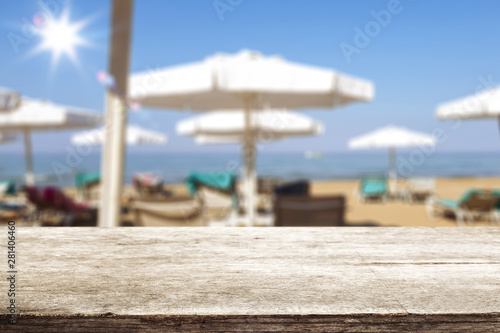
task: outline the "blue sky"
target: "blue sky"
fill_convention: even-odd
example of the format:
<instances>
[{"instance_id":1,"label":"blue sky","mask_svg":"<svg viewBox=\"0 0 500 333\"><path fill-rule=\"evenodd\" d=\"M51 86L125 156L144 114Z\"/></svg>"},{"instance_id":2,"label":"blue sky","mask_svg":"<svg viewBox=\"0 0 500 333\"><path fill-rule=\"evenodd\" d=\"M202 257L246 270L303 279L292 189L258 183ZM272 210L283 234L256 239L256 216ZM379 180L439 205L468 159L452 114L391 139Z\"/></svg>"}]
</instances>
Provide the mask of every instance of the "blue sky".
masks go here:
<instances>
[{"instance_id":1,"label":"blue sky","mask_svg":"<svg viewBox=\"0 0 500 333\"><path fill-rule=\"evenodd\" d=\"M220 16L214 7L214 0L136 0L134 13L131 70L138 71L151 67L174 65L199 60L217 52L234 53L242 49L257 50L265 55L278 54L292 61L339 70L349 74L372 80L376 88L376 99L370 104L357 104L334 110L306 110L305 113L323 122L327 129L323 136L305 139L295 139L269 145L265 151L303 151L309 149L328 151L346 151L349 138L388 124L398 125L425 132L440 128L446 132L447 140L436 147L440 151L500 151L500 137L497 121L464 121L457 129L450 123L437 121L434 117L435 107L440 103L474 93L484 80L500 85L500 22L498 18L500 2L492 0L461 1L401 0L390 19L348 62L340 47L343 42L355 46L356 26L362 30L374 19L372 11L388 10L391 1L266 0L219 0L232 8ZM58 0L26 1L2 1L0 13L0 85L18 90L28 96L103 112L104 90L95 77L97 72L106 68L109 17L110 13L109 1L95 0L68 0L72 20L76 21L91 17L91 22L80 32L93 46L77 48L78 66L63 56L56 66L51 66L51 53L45 52L29 57L29 52L41 42L37 36L29 38L15 51L9 40L12 33L21 35L27 23L45 4L58 15L61 9ZM236 150L236 147L196 146L191 138L178 137L175 133L175 122L192 115L182 112L142 110L130 113L130 122L166 133L170 138L169 146L130 148L159 152ZM72 132L38 134L34 135L34 151L64 152ZM22 143L0 146L0 152L22 151Z\"/></svg>"}]
</instances>

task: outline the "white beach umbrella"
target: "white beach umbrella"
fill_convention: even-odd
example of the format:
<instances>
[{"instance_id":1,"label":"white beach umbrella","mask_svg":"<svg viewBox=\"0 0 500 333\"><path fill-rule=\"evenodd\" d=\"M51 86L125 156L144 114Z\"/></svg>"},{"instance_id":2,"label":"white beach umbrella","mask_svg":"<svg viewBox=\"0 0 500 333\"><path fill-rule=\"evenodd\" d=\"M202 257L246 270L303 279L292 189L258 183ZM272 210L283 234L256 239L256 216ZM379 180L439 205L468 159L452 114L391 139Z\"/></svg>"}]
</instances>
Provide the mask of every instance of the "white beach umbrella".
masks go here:
<instances>
[{"instance_id":1,"label":"white beach umbrella","mask_svg":"<svg viewBox=\"0 0 500 333\"><path fill-rule=\"evenodd\" d=\"M494 119L500 117L500 87L493 89L489 89L474 95L459 99L446 103L442 104L437 107L436 114L437 118L442 120L465 119L477 119L492 118Z\"/></svg>"},{"instance_id":2,"label":"white beach umbrella","mask_svg":"<svg viewBox=\"0 0 500 333\"><path fill-rule=\"evenodd\" d=\"M19 106L21 102L21 98L19 94L17 92L1 87L0 88L0 111L3 112L7 111L11 111Z\"/></svg>"},{"instance_id":3,"label":"white beach umbrella","mask_svg":"<svg viewBox=\"0 0 500 333\"><path fill-rule=\"evenodd\" d=\"M200 62L157 70L138 73L131 77L129 87L129 97L146 107L155 108L188 109L195 111L228 110L243 109L245 116L245 155L248 160L253 160L254 149L252 147L255 140L250 129L250 116L252 111L268 108L287 108L291 109L308 108L332 108L360 101L367 102L373 100L374 88L371 82L351 77L329 69L325 69L289 62L278 56L265 57L256 52L243 51L235 55L219 54ZM246 195L253 199L255 191L255 183L247 181ZM248 199L247 210L250 220L253 220L255 203ZM254 179L253 171L246 168L244 179Z\"/></svg>"},{"instance_id":4,"label":"white beach umbrella","mask_svg":"<svg viewBox=\"0 0 500 333\"><path fill-rule=\"evenodd\" d=\"M244 144L243 139L241 135L199 135L195 137L195 142L202 145L209 144L216 144L214 145L221 144ZM283 140L292 136L290 135L285 136L279 135L275 135L271 136L263 136L255 143L260 143L276 141Z\"/></svg>"},{"instance_id":5,"label":"white beach umbrella","mask_svg":"<svg viewBox=\"0 0 500 333\"><path fill-rule=\"evenodd\" d=\"M177 134L195 137L195 141L200 144L240 144L244 145L246 132L245 119L245 115L243 110L234 110L231 112L223 112L217 111L178 122L177 127ZM275 141L293 137L318 135L324 132L324 128L322 124L308 117L294 113L282 110L264 110L251 113L249 126L252 137L256 139L252 142L254 152L256 143ZM250 174L254 177L250 182L255 182L256 177L255 170L255 160L250 158L244 158L245 170L250 170Z\"/></svg>"},{"instance_id":6,"label":"white beach umbrella","mask_svg":"<svg viewBox=\"0 0 500 333\"><path fill-rule=\"evenodd\" d=\"M324 129L322 124L308 117L295 113L282 110L264 110L251 113L250 120L249 129L259 141L270 141L291 136L305 136L318 134L322 133ZM216 111L203 115L194 117L178 122L177 127L177 133L181 135L200 137L222 137L233 138L235 142L243 142L246 131L245 118L245 114L243 110L230 110L233 112L221 111Z\"/></svg>"},{"instance_id":7,"label":"white beach umbrella","mask_svg":"<svg viewBox=\"0 0 500 333\"><path fill-rule=\"evenodd\" d=\"M187 109L195 111L204 111L216 109L243 109L243 105L251 109L274 108L303 108L320 107L329 108L361 101L367 102L373 100L374 88L371 82L342 74L332 70L289 62L278 56L263 57L260 53L251 51L242 51L234 55L218 54L208 58L201 62L134 74L130 79L129 96L144 106L154 108Z\"/></svg>"},{"instance_id":8,"label":"white beach umbrella","mask_svg":"<svg viewBox=\"0 0 500 333\"><path fill-rule=\"evenodd\" d=\"M397 173L395 167L395 149L399 147L407 147L423 145L430 145L434 146L436 141L433 136L409 130L405 128L391 126L387 126L364 135L351 139L348 144L350 149L371 149L384 148L389 149L390 176L397 179Z\"/></svg>"},{"instance_id":9,"label":"white beach umbrella","mask_svg":"<svg viewBox=\"0 0 500 333\"><path fill-rule=\"evenodd\" d=\"M153 145L167 144L168 140L167 136L162 133L147 130L135 125L129 125L126 129L126 145L144 145L146 144ZM102 145L105 140L105 128L100 128L98 129L90 130L75 134L70 138L73 145Z\"/></svg>"},{"instance_id":10,"label":"white beach umbrella","mask_svg":"<svg viewBox=\"0 0 500 333\"><path fill-rule=\"evenodd\" d=\"M0 113L0 131L21 132L24 134L26 164L27 168L26 173L26 182L29 186L34 184L31 136L31 132L36 131L44 131L67 130L94 127L98 125L102 119L100 115L76 108L57 105L50 102L23 98L21 105L12 112L4 113Z\"/></svg>"}]
</instances>

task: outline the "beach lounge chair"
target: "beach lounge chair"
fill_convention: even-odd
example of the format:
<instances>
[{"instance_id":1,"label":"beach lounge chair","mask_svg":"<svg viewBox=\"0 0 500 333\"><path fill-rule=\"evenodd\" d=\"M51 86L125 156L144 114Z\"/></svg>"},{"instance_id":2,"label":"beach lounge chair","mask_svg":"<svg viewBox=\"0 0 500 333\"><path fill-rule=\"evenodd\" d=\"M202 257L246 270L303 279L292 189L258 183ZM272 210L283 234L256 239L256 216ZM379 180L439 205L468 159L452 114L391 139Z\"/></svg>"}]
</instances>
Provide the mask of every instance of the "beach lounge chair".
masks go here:
<instances>
[{"instance_id":1,"label":"beach lounge chair","mask_svg":"<svg viewBox=\"0 0 500 333\"><path fill-rule=\"evenodd\" d=\"M26 198L18 192L15 183L12 181L0 181L0 218L4 220L20 220L26 213Z\"/></svg>"},{"instance_id":2,"label":"beach lounge chair","mask_svg":"<svg viewBox=\"0 0 500 333\"><path fill-rule=\"evenodd\" d=\"M274 194L275 189L283 183L284 182L276 178L266 177L259 177L257 180L257 192L260 194L267 194L271 195Z\"/></svg>"},{"instance_id":3,"label":"beach lounge chair","mask_svg":"<svg viewBox=\"0 0 500 333\"><path fill-rule=\"evenodd\" d=\"M377 199L385 201L388 195L388 187L387 178L383 176L366 176L361 177L360 186L356 193L359 202L364 202L370 199L370 200Z\"/></svg>"},{"instance_id":4,"label":"beach lounge chair","mask_svg":"<svg viewBox=\"0 0 500 333\"><path fill-rule=\"evenodd\" d=\"M16 187L14 182L12 181L0 181L0 198L2 198L6 196L12 196L16 194Z\"/></svg>"},{"instance_id":5,"label":"beach lounge chair","mask_svg":"<svg viewBox=\"0 0 500 333\"><path fill-rule=\"evenodd\" d=\"M50 204L44 200L43 194L41 190L33 186L29 186L22 189L22 191L26 193L26 197L29 204L30 203L29 209L27 213L24 217L24 221L30 223L34 225L38 225L47 219L51 215L56 213L52 208Z\"/></svg>"},{"instance_id":6,"label":"beach lounge chair","mask_svg":"<svg viewBox=\"0 0 500 333\"><path fill-rule=\"evenodd\" d=\"M8 180L6 181L0 181L0 216L3 220L14 219L19 219L25 213L26 205L26 200L24 196L17 192L17 188L14 182Z\"/></svg>"},{"instance_id":7,"label":"beach lounge chair","mask_svg":"<svg viewBox=\"0 0 500 333\"><path fill-rule=\"evenodd\" d=\"M237 212L238 208L234 206L232 194L230 192L214 189L204 185L200 185L196 195L203 201L205 208L204 212L206 220L215 221L222 221L228 218L233 212Z\"/></svg>"},{"instance_id":8,"label":"beach lounge chair","mask_svg":"<svg viewBox=\"0 0 500 333\"><path fill-rule=\"evenodd\" d=\"M89 207L88 205L77 203L67 196L59 189L55 187L47 187L42 190L31 186L26 188L27 198L29 202L33 205L35 209L31 214L31 220L36 224L41 222L45 222L50 219L57 221L53 225L66 226L97 226L97 209Z\"/></svg>"},{"instance_id":9,"label":"beach lounge chair","mask_svg":"<svg viewBox=\"0 0 500 333\"><path fill-rule=\"evenodd\" d=\"M478 189L469 189L459 200L441 199L443 198L432 197L427 200L426 209L429 216L433 217L439 214L444 215L449 214L453 214L455 217L458 225L464 225L466 221L473 224L475 219L485 217L489 219L492 224L498 222L499 218L497 208L500 200L500 196L498 192L489 191Z\"/></svg>"},{"instance_id":10,"label":"beach lounge chair","mask_svg":"<svg viewBox=\"0 0 500 333\"><path fill-rule=\"evenodd\" d=\"M163 186L164 182L162 176L154 173L146 172L139 173L135 173L132 179L132 184L135 191L138 196L150 196L163 195Z\"/></svg>"},{"instance_id":11,"label":"beach lounge chair","mask_svg":"<svg viewBox=\"0 0 500 333\"><path fill-rule=\"evenodd\" d=\"M435 180L432 178L412 178L407 181L406 188L404 192L404 198L406 202L412 203L416 200L420 201L425 200L430 196L434 195L435 191Z\"/></svg>"},{"instance_id":12,"label":"beach lounge chair","mask_svg":"<svg viewBox=\"0 0 500 333\"><path fill-rule=\"evenodd\" d=\"M78 200L87 202L93 205L93 206L97 206L97 204L100 199L101 190L100 189L101 185L100 181L101 177L99 172L95 172L89 173L80 172L75 175L75 180L77 191L77 196Z\"/></svg>"},{"instance_id":13,"label":"beach lounge chair","mask_svg":"<svg viewBox=\"0 0 500 333\"><path fill-rule=\"evenodd\" d=\"M344 225L345 206L345 197L341 195L336 196L324 196L320 197L302 196L277 196L275 201L274 216L275 216L274 225L284 227L301 227L332 226L340 226Z\"/></svg>"},{"instance_id":14,"label":"beach lounge chair","mask_svg":"<svg viewBox=\"0 0 500 333\"><path fill-rule=\"evenodd\" d=\"M284 182L276 178L264 177L259 177L257 180L257 192L258 196L257 205L259 212L267 213L271 213L273 209L274 205L274 197L275 189L280 186Z\"/></svg>"},{"instance_id":15,"label":"beach lounge chair","mask_svg":"<svg viewBox=\"0 0 500 333\"><path fill-rule=\"evenodd\" d=\"M275 187L274 192L276 196L305 196L309 195L310 185L309 181L305 180L296 180L294 181L286 182L282 183Z\"/></svg>"},{"instance_id":16,"label":"beach lounge chair","mask_svg":"<svg viewBox=\"0 0 500 333\"><path fill-rule=\"evenodd\" d=\"M203 204L199 198L195 196L187 196L183 197L159 198L135 198L131 200L130 205L131 210L134 217L136 226L152 226L175 227L183 227L206 226L203 215Z\"/></svg>"},{"instance_id":17,"label":"beach lounge chair","mask_svg":"<svg viewBox=\"0 0 500 333\"><path fill-rule=\"evenodd\" d=\"M236 178L233 174L226 172L192 172L187 178L185 182L190 194L198 196L202 200L204 207L203 211L205 220L216 222L222 222L227 220L240 211L239 198L236 188Z\"/></svg>"}]
</instances>

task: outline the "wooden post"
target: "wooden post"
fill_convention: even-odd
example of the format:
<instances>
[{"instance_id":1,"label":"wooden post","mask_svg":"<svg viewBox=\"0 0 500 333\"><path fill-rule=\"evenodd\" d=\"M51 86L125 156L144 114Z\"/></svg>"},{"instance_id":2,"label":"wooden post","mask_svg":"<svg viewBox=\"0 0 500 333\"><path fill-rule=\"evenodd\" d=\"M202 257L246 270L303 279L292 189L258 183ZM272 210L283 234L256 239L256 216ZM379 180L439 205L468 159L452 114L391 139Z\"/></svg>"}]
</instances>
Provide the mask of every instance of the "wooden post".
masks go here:
<instances>
[{"instance_id":1,"label":"wooden post","mask_svg":"<svg viewBox=\"0 0 500 333\"><path fill-rule=\"evenodd\" d=\"M256 190L255 163L255 139L253 136L251 125L251 112L249 98L245 98L244 119L245 124L244 139L244 165L245 163L244 174L245 200L246 218L247 222L251 227L255 222Z\"/></svg>"},{"instance_id":2,"label":"wooden post","mask_svg":"<svg viewBox=\"0 0 500 333\"><path fill-rule=\"evenodd\" d=\"M128 93L129 60L130 56L130 41L132 22L133 0L112 0L112 7L110 45L108 67L108 72L114 79L114 87L108 90L106 100L106 113L105 140L102 158L102 189L99 216L99 226L104 227L118 226L120 219L120 202L122 189L123 173L125 162L125 129L127 121L127 108L126 97Z\"/></svg>"},{"instance_id":3,"label":"wooden post","mask_svg":"<svg viewBox=\"0 0 500 333\"><path fill-rule=\"evenodd\" d=\"M33 162L32 147L31 134L29 130L25 130L23 131L24 137L25 153L26 173L25 177L26 185L33 186L35 185L34 166Z\"/></svg>"}]
</instances>

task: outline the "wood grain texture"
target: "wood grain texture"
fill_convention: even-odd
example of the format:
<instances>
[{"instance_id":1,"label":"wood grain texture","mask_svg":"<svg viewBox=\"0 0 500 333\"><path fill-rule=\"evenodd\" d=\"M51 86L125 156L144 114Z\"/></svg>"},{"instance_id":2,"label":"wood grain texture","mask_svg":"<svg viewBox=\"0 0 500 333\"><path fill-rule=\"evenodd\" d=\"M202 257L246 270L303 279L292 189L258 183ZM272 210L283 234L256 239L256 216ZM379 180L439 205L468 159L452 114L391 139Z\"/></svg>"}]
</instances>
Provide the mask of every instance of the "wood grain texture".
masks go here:
<instances>
[{"instance_id":1,"label":"wood grain texture","mask_svg":"<svg viewBox=\"0 0 500 333\"><path fill-rule=\"evenodd\" d=\"M4 326L0 325L1 332L61 332L65 333L84 332L112 333L117 332L291 332L428 332L500 332L500 315L474 315L308 315L304 316L298 315L230 316L116 316L112 315L94 316L23 316L17 325Z\"/></svg>"},{"instance_id":2,"label":"wood grain texture","mask_svg":"<svg viewBox=\"0 0 500 333\"><path fill-rule=\"evenodd\" d=\"M427 330L472 327L492 331L499 330L500 294L500 228L112 228L25 228L18 231L18 273L16 302L21 313L18 324L7 327L19 329L39 326L48 333L47 325L70 325L76 330L85 323L97 331L97 327L124 325L127 329L145 331L186 322L188 330L206 329L235 331L254 330L276 331L280 328L292 331L327 331L331 328L348 331L348 327L375 331L406 330ZM0 281L0 304L7 304L7 280ZM6 307L1 306L0 314L7 314ZM6 320L2 320L0 328L5 328ZM1 252L7 252L5 241Z\"/></svg>"}]
</instances>

